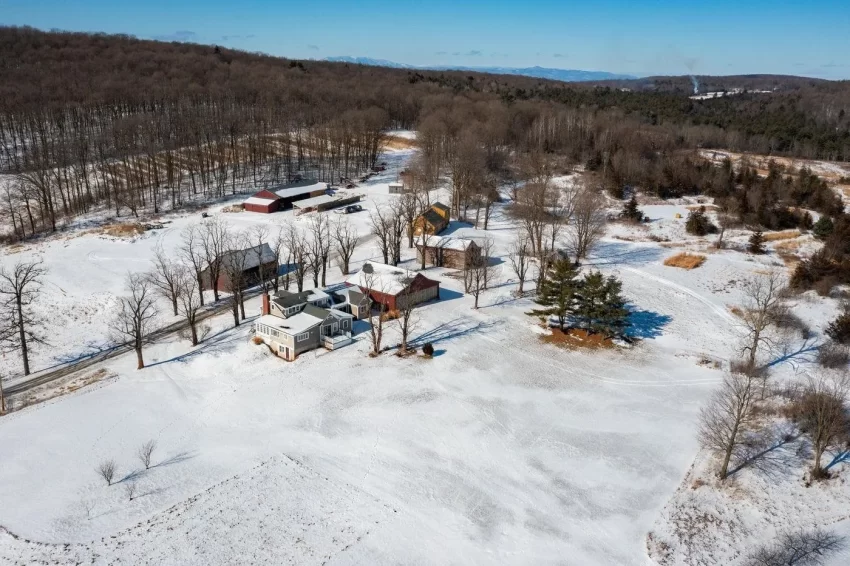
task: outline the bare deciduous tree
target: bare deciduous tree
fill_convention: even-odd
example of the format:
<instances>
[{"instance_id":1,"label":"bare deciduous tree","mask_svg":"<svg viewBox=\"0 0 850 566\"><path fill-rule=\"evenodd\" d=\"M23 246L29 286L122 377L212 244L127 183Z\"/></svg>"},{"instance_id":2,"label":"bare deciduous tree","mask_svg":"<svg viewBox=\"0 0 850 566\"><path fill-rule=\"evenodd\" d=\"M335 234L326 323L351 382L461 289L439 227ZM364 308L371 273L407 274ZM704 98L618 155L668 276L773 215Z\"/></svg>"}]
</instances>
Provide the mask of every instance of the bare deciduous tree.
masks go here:
<instances>
[{"instance_id":1,"label":"bare deciduous tree","mask_svg":"<svg viewBox=\"0 0 850 566\"><path fill-rule=\"evenodd\" d=\"M129 341L137 356L137 369L144 368L143 347L152 324L156 318L158 313L152 287L149 276L141 274L128 274L126 288L130 295L120 298L120 310L110 326L120 339Z\"/></svg>"},{"instance_id":2,"label":"bare deciduous tree","mask_svg":"<svg viewBox=\"0 0 850 566\"><path fill-rule=\"evenodd\" d=\"M371 291L383 292L384 291L381 279L375 272L373 266L369 263L365 263L363 269L362 282L366 289L367 304L367 310L370 326L370 338L372 347L371 356L380 356L382 344L384 316L387 311L386 303L373 301Z\"/></svg>"},{"instance_id":3,"label":"bare deciduous tree","mask_svg":"<svg viewBox=\"0 0 850 566\"><path fill-rule=\"evenodd\" d=\"M718 471L718 477L722 480L728 476L730 462L737 449L742 446L743 433L753 420L754 393L753 378L749 375L735 373L727 375L720 390L715 393L706 407L702 409L700 416L699 441L703 447L720 455L722 462Z\"/></svg>"},{"instance_id":4,"label":"bare deciduous tree","mask_svg":"<svg viewBox=\"0 0 850 566\"><path fill-rule=\"evenodd\" d=\"M298 292L302 292L304 288L304 282L308 271L310 267L310 259L309 246L302 233L295 227L291 225L287 239L287 246L292 264L292 270L295 280ZM286 272L285 279L285 288L288 289L289 271Z\"/></svg>"},{"instance_id":5,"label":"bare deciduous tree","mask_svg":"<svg viewBox=\"0 0 850 566\"><path fill-rule=\"evenodd\" d=\"M844 539L830 532L818 529L813 530L783 533L773 542L757 549L753 552L745 563L746 566L821 566L827 563L829 557L844 548Z\"/></svg>"},{"instance_id":6,"label":"bare deciduous tree","mask_svg":"<svg viewBox=\"0 0 850 566\"><path fill-rule=\"evenodd\" d=\"M286 252L285 268L287 271L287 280L288 282L289 262L289 250L285 248L287 240L287 230L281 225L277 231L275 238L269 243L275 258L275 264L274 271L270 276L272 283L272 287L275 293L279 290L279 277L281 260ZM288 288L288 283L286 287Z\"/></svg>"},{"instance_id":7,"label":"bare deciduous tree","mask_svg":"<svg viewBox=\"0 0 850 566\"><path fill-rule=\"evenodd\" d=\"M812 461L811 476L815 479L827 478L827 471L822 464L822 459L825 452L847 441L850 436L850 428L845 403L850 385L850 378L846 373L835 378L819 377L810 379L807 385L800 403L802 426L812 439Z\"/></svg>"},{"instance_id":8,"label":"bare deciduous tree","mask_svg":"<svg viewBox=\"0 0 850 566\"><path fill-rule=\"evenodd\" d=\"M219 277L222 272L222 259L230 244L229 231L227 224L219 218L211 218L200 225L201 245L213 292L215 301L219 301Z\"/></svg>"},{"instance_id":9,"label":"bare deciduous tree","mask_svg":"<svg viewBox=\"0 0 850 566\"><path fill-rule=\"evenodd\" d=\"M572 219L569 232L570 249L577 261L586 258L588 254L597 243L604 233L606 221L605 202L601 194L585 185L576 195Z\"/></svg>"},{"instance_id":10,"label":"bare deciduous tree","mask_svg":"<svg viewBox=\"0 0 850 566\"><path fill-rule=\"evenodd\" d=\"M196 225L189 225L182 231L181 240L180 253L187 265L191 266L195 278L197 283L196 287L198 294L198 298L201 306L204 306L203 287L203 273L206 263L200 226Z\"/></svg>"},{"instance_id":11,"label":"bare deciduous tree","mask_svg":"<svg viewBox=\"0 0 850 566\"><path fill-rule=\"evenodd\" d=\"M760 275L746 281L743 287L744 301L742 319L746 331L745 344L742 348L742 353L747 356L747 361L751 370L755 368L759 350L762 346L770 348L775 344L768 333L768 329L782 316L782 298L784 290L783 277L779 272L773 271L765 275Z\"/></svg>"},{"instance_id":12,"label":"bare deciduous tree","mask_svg":"<svg viewBox=\"0 0 850 566\"><path fill-rule=\"evenodd\" d=\"M32 311L31 307L39 293L43 278L46 272L40 261L19 261L9 270L0 267L0 294L2 323L5 328L0 328L0 337L5 350L20 350L25 375L30 375L29 350L31 342L39 343L44 341L40 334L40 321Z\"/></svg>"},{"instance_id":13,"label":"bare deciduous tree","mask_svg":"<svg viewBox=\"0 0 850 566\"><path fill-rule=\"evenodd\" d=\"M528 237L518 232L508 252L508 258L514 272L518 279L518 287L517 294L522 297L524 290L524 284L529 268L529 243L527 238Z\"/></svg>"},{"instance_id":14,"label":"bare deciduous tree","mask_svg":"<svg viewBox=\"0 0 850 566\"><path fill-rule=\"evenodd\" d=\"M319 276L321 279L321 286L326 286L326 275L332 241L330 222L326 214L317 211L310 219L309 228L312 239L311 254L315 256L314 275L314 287L318 288L319 284Z\"/></svg>"},{"instance_id":15,"label":"bare deciduous tree","mask_svg":"<svg viewBox=\"0 0 850 566\"><path fill-rule=\"evenodd\" d=\"M249 265L254 259L250 241L247 234L240 232L233 234L228 234L225 243L225 251L220 255L218 260L219 268L228 280L231 294L229 300L234 320L234 326L239 326L241 320L246 319L244 304L244 294L248 283L246 272Z\"/></svg>"},{"instance_id":16,"label":"bare deciduous tree","mask_svg":"<svg viewBox=\"0 0 850 566\"><path fill-rule=\"evenodd\" d=\"M263 255L263 250L265 245L269 245L269 231L267 226L260 224L256 224L249 228L246 238L250 243L253 248L254 258L258 266L258 278L263 291L267 291L271 286L271 279L274 274L271 268L267 267L266 263L269 259ZM275 263L275 272L277 267ZM274 257L278 257L277 253Z\"/></svg>"},{"instance_id":17,"label":"bare deciduous tree","mask_svg":"<svg viewBox=\"0 0 850 566\"><path fill-rule=\"evenodd\" d=\"M415 312L415 303L413 299L416 292L411 285L415 277L411 272L407 272L401 282L405 286L402 292L397 295L396 306L398 314L396 320L401 337L399 351L402 356L408 352L408 341L411 334L419 326L419 318Z\"/></svg>"},{"instance_id":18,"label":"bare deciduous tree","mask_svg":"<svg viewBox=\"0 0 850 566\"><path fill-rule=\"evenodd\" d=\"M359 238L355 229L346 221L341 220L334 226L333 238L339 265L342 275L347 275L349 272L351 259L359 242Z\"/></svg>"},{"instance_id":19,"label":"bare deciduous tree","mask_svg":"<svg viewBox=\"0 0 850 566\"><path fill-rule=\"evenodd\" d=\"M181 268L176 263L169 259L162 246L158 244L154 251L154 269L151 273L151 282L162 297L166 299L171 304L174 316L178 316L178 301L180 272Z\"/></svg>"},{"instance_id":20,"label":"bare deciduous tree","mask_svg":"<svg viewBox=\"0 0 850 566\"><path fill-rule=\"evenodd\" d=\"M196 278L190 273L188 268L184 267L178 278L178 305L179 313L184 317L189 327L192 346L196 346L199 343L197 329L198 315L203 303L200 300L201 294L197 292L198 283Z\"/></svg>"},{"instance_id":21,"label":"bare deciduous tree","mask_svg":"<svg viewBox=\"0 0 850 566\"><path fill-rule=\"evenodd\" d=\"M370 212L370 221L372 232L377 238L382 255L384 264L389 264L391 259L393 240L394 211L390 208L385 206L379 206L375 210Z\"/></svg>"},{"instance_id":22,"label":"bare deciduous tree","mask_svg":"<svg viewBox=\"0 0 850 566\"><path fill-rule=\"evenodd\" d=\"M137 491L137 486L136 482L132 480L127 480L129 481L124 482L124 491L127 496L129 501L132 501Z\"/></svg>"},{"instance_id":23,"label":"bare deciduous tree","mask_svg":"<svg viewBox=\"0 0 850 566\"><path fill-rule=\"evenodd\" d=\"M151 439L140 446L137 451L137 456L142 464L143 464L146 470L150 468L152 455L156 447L156 441Z\"/></svg>"},{"instance_id":24,"label":"bare deciduous tree","mask_svg":"<svg viewBox=\"0 0 850 566\"><path fill-rule=\"evenodd\" d=\"M111 460L106 460L100 463L96 469L97 473L106 481L108 486L111 486L116 472L117 468L116 464L114 460L110 459Z\"/></svg>"}]
</instances>

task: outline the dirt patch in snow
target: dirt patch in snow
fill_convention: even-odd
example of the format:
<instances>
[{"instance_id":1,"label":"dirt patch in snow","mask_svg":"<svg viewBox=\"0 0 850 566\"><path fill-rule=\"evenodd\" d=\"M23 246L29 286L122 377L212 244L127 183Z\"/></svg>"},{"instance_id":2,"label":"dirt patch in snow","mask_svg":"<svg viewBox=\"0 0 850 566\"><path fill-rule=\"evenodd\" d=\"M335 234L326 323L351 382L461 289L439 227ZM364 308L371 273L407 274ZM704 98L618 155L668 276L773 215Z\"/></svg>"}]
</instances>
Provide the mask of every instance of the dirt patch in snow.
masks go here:
<instances>
[{"instance_id":1,"label":"dirt patch in snow","mask_svg":"<svg viewBox=\"0 0 850 566\"><path fill-rule=\"evenodd\" d=\"M541 340L547 343L554 344L561 347L574 348L587 348L591 349L614 348L616 345L613 339L607 337L601 334L594 334L582 329L570 329L563 331L557 328L552 328L550 334L541 336Z\"/></svg>"}]
</instances>

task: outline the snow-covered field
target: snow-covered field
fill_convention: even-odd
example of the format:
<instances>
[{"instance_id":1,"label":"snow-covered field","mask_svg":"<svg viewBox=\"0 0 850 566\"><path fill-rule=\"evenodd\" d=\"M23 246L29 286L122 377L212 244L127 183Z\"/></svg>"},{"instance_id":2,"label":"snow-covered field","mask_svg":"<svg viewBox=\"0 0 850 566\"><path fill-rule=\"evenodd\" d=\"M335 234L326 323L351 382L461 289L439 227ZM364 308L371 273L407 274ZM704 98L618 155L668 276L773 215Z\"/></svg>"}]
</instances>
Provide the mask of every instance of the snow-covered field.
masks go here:
<instances>
[{"instance_id":1,"label":"snow-covered field","mask_svg":"<svg viewBox=\"0 0 850 566\"><path fill-rule=\"evenodd\" d=\"M210 336L196 349L176 338L151 345L146 352L147 368L137 372L132 354L105 363L109 379L0 418L0 526L0 563L263 564L647 564L647 532L665 530L665 510L698 454L695 429L699 409L723 377L721 371L738 344L738 324L729 307L739 304L742 278L783 263L773 254L757 259L733 250L711 253L703 266L690 272L662 265L664 258L681 250L662 246L670 243L705 249L699 241L684 243L685 204L644 207L653 222L643 229L614 224L589 265L620 277L633 309L634 335L641 339L633 348L596 351L570 350L543 343L529 311L533 302L514 298L515 281L507 263L500 263L499 285L483 294L479 311L447 270L429 268L426 274L442 281L442 300L420 308L416 342L433 342L435 358L368 357L368 335L342 350L309 352L289 364L250 342L249 324L233 330L228 314L213 320ZM107 340L104 321L121 290L123 273L146 269L156 243L175 250L182 227L197 219L193 216L173 217L165 228L129 242L92 235L50 241L18 253L42 257L51 273L45 290L68 321L56 329L56 344L36 354L36 368L79 355ZM794 309L818 331L836 305L827 299L800 300ZM489 231L503 257L516 227L498 206ZM270 214L236 213L220 215L238 228L261 222L281 224L291 213ZM395 197L386 193L392 172L368 185L366 208ZM117 460L119 482L108 488L94 468L108 457ZM145 470L135 457L137 447L151 438L158 442L151 469ZM379 254L373 240L357 249L354 268ZM791 380L805 359L775 366L775 374ZM456 235L485 236L467 225L453 223L449 230ZM367 234L368 213L349 215L362 234ZM395 152L386 160L402 163L411 153ZM252 316L260 314L258 298L247 305ZM135 483L137 490L131 501L123 486ZM718 540L718 544L746 544L750 539ZM396 342L391 323L386 343Z\"/></svg>"}]
</instances>

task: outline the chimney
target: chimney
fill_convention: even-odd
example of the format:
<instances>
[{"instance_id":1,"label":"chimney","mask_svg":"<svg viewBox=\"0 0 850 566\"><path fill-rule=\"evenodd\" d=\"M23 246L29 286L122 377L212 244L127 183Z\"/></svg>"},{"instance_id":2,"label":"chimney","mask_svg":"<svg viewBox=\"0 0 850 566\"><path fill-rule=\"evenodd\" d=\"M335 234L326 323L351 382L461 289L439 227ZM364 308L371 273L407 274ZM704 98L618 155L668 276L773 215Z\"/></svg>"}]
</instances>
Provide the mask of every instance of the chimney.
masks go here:
<instances>
[{"instance_id":1,"label":"chimney","mask_svg":"<svg viewBox=\"0 0 850 566\"><path fill-rule=\"evenodd\" d=\"M270 314L270 301L268 293L264 292L262 295L262 315L266 315Z\"/></svg>"}]
</instances>

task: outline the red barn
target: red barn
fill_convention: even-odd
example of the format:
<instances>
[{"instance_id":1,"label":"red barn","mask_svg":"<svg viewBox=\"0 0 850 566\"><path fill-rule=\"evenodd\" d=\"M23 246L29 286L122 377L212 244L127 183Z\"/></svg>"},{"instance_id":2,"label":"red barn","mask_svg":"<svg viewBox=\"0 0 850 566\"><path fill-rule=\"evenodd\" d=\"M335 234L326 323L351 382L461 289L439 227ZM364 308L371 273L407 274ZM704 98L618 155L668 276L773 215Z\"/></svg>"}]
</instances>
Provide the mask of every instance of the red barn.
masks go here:
<instances>
[{"instance_id":1,"label":"red barn","mask_svg":"<svg viewBox=\"0 0 850 566\"><path fill-rule=\"evenodd\" d=\"M262 190L246 200L243 205L245 211L261 213L271 213L279 211L280 197L277 195L267 190Z\"/></svg>"},{"instance_id":2,"label":"red barn","mask_svg":"<svg viewBox=\"0 0 850 566\"><path fill-rule=\"evenodd\" d=\"M415 305L439 298L439 282L428 278L421 274L397 267L378 263L370 262L365 264L360 271L348 277L347 282L360 287L363 292L368 295L374 303L386 305L387 310L397 310L403 307L405 301Z\"/></svg>"}]
</instances>

